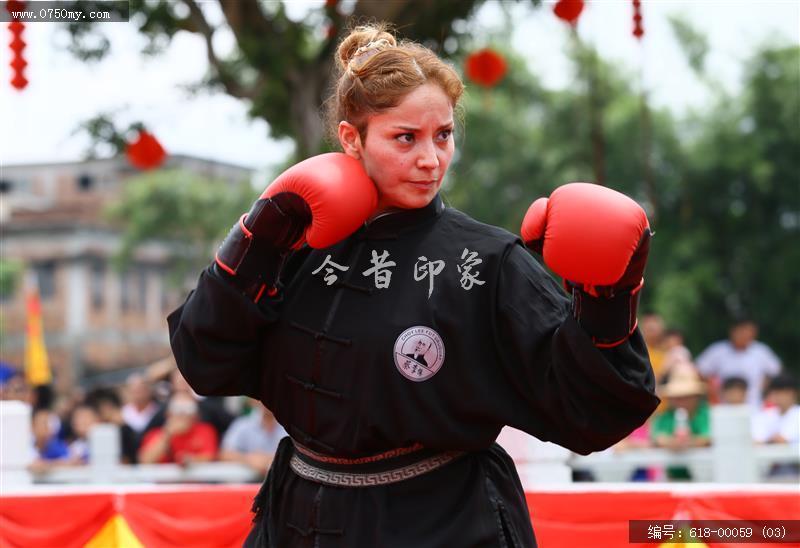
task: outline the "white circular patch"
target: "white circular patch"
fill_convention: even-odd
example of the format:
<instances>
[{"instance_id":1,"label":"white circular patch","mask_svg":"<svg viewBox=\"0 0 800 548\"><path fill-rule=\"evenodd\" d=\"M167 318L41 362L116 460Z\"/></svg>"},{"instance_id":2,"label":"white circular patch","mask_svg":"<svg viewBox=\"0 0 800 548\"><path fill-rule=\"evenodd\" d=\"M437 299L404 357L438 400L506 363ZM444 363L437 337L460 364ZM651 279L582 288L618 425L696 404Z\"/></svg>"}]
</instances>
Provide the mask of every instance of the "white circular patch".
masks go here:
<instances>
[{"instance_id":1,"label":"white circular patch","mask_svg":"<svg viewBox=\"0 0 800 548\"><path fill-rule=\"evenodd\" d=\"M419 382L427 380L437 373L442 366L445 358L445 349L442 339L437 332L430 328L423 326L416 326L405 330L397 339L394 346L394 361L399 372L404 376L412 381Z\"/></svg>"}]
</instances>

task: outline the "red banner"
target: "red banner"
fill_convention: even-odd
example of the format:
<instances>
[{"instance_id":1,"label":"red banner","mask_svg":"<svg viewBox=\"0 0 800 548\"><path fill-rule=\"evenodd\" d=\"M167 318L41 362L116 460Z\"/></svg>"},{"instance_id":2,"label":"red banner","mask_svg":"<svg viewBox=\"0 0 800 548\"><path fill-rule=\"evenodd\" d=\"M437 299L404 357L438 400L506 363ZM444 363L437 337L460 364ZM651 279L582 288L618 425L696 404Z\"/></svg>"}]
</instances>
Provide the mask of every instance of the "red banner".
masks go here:
<instances>
[{"instance_id":1,"label":"red banner","mask_svg":"<svg viewBox=\"0 0 800 548\"><path fill-rule=\"evenodd\" d=\"M88 546L209 547L241 546L250 528L250 504L258 486L159 487L145 492L141 488L95 493L3 496L0 500L0 547L56 546L63 548ZM628 545L628 520L716 519L745 520L800 519L800 496L794 491L765 486L760 490L711 489L704 491L676 486L670 490L603 491L573 488L568 490L528 493L527 498L539 546L548 547L573 546L615 547ZM720 543L707 543L708 546L727 546ZM652 547L658 544L639 544Z\"/></svg>"}]
</instances>

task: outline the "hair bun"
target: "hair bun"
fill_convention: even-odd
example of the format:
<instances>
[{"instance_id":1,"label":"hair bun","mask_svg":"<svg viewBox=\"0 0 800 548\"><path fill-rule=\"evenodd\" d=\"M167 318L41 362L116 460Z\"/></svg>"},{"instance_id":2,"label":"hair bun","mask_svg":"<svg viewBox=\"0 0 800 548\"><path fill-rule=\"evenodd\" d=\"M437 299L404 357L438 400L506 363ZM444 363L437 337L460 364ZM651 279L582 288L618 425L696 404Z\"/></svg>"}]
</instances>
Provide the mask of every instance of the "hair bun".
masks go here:
<instances>
[{"instance_id":1,"label":"hair bun","mask_svg":"<svg viewBox=\"0 0 800 548\"><path fill-rule=\"evenodd\" d=\"M362 64L373 55L368 55L373 49L376 53L388 47L393 47L397 45L397 41L386 24L368 25L359 26L352 30L349 35L344 38L337 49L337 58L341 71L347 70L353 62ZM356 61L357 57L362 59Z\"/></svg>"}]
</instances>

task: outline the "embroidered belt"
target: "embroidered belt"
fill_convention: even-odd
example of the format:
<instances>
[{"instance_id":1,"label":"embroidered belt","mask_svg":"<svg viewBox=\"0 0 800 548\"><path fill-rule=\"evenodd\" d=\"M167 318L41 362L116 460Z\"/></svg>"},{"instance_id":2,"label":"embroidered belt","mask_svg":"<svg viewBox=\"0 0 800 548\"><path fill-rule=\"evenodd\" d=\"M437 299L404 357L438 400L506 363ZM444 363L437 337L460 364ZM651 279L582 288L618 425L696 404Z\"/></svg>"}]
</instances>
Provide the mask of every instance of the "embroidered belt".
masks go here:
<instances>
[{"instance_id":1,"label":"embroidered belt","mask_svg":"<svg viewBox=\"0 0 800 548\"><path fill-rule=\"evenodd\" d=\"M438 451L426 449L419 445L396 449L376 455L353 459L342 458L319 454L293 441L295 448L294 454L290 460L290 467L299 476L312 481L326 485L346 487L368 487L395 483L416 477L439 468L463 455L465 451Z\"/></svg>"}]
</instances>

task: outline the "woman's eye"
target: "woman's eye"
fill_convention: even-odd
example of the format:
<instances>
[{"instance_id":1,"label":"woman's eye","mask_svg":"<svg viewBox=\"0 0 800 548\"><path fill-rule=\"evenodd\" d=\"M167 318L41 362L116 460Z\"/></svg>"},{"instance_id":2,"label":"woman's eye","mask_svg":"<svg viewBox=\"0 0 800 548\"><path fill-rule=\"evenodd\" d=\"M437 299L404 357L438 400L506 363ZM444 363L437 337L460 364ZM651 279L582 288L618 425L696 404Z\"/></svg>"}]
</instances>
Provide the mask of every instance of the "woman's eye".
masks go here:
<instances>
[{"instance_id":1,"label":"woman's eye","mask_svg":"<svg viewBox=\"0 0 800 548\"><path fill-rule=\"evenodd\" d=\"M413 134L411 133L407 133L399 135L396 138L402 143L409 143L413 142Z\"/></svg>"},{"instance_id":2,"label":"woman's eye","mask_svg":"<svg viewBox=\"0 0 800 548\"><path fill-rule=\"evenodd\" d=\"M447 129L449 130L444 130L440 133L440 137L442 140L446 140L452 135L453 131L452 129Z\"/></svg>"}]
</instances>

